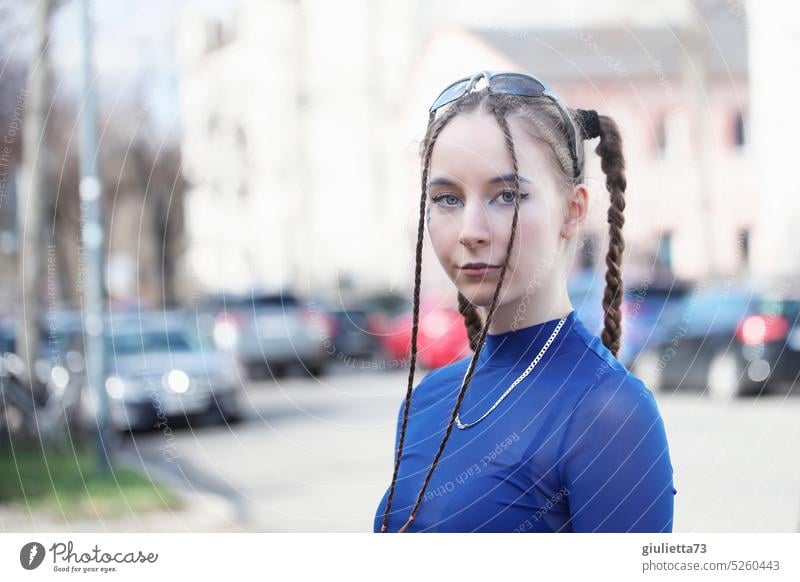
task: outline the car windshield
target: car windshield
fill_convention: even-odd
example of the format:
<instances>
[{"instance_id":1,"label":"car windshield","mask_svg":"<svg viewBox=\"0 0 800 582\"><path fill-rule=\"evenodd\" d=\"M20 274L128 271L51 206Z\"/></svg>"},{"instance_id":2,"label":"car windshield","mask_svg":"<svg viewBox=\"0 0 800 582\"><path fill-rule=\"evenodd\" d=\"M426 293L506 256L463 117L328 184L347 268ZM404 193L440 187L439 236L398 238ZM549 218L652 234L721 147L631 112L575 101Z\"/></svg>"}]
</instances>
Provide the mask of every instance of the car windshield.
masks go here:
<instances>
[{"instance_id":1,"label":"car windshield","mask_svg":"<svg viewBox=\"0 0 800 582\"><path fill-rule=\"evenodd\" d=\"M289 294L245 294L243 295L237 295L215 296L209 298L205 303L205 308L219 311L224 310L228 310L251 311L262 308L279 308L283 309L299 307L300 303L297 297Z\"/></svg>"},{"instance_id":2,"label":"car windshield","mask_svg":"<svg viewBox=\"0 0 800 582\"><path fill-rule=\"evenodd\" d=\"M796 323L800 317L800 301L796 300L789 300L770 297L766 295L760 302L758 306L760 311L764 313L771 313L780 314L791 323Z\"/></svg>"},{"instance_id":3,"label":"car windshield","mask_svg":"<svg viewBox=\"0 0 800 582\"><path fill-rule=\"evenodd\" d=\"M107 337L106 342L106 348L108 352L118 355L125 355L154 352L191 352L199 350L199 345L191 335L181 331L169 330L167 331L151 331L120 333Z\"/></svg>"}]
</instances>

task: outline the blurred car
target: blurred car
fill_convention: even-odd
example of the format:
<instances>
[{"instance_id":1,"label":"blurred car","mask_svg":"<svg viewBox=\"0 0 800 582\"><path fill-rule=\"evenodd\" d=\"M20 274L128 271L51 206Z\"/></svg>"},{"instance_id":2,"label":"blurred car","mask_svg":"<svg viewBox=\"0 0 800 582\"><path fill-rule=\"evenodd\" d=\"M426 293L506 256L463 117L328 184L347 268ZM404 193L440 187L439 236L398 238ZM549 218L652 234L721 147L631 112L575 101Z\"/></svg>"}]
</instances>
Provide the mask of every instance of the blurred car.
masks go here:
<instances>
[{"instance_id":1,"label":"blurred car","mask_svg":"<svg viewBox=\"0 0 800 582\"><path fill-rule=\"evenodd\" d=\"M1 356L9 352L15 352L15 337L16 335L14 319L10 317L3 317L0 321L0 356Z\"/></svg>"},{"instance_id":2,"label":"blurred car","mask_svg":"<svg viewBox=\"0 0 800 582\"><path fill-rule=\"evenodd\" d=\"M369 330L375 335L377 343L384 356L391 357L394 352L391 341L388 337L393 321L410 310L412 305L406 296L388 292L384 292L368 296L359 301L360 308L368 314L366 321Z\"/></svg>"},{"instance_id":3,"label":"blurred car","mask_svg":"<svg viewBox=\"0 0 800 582\"><path fill-rule=\"evenodd\" d=\"M672 315L671 321L663 321L664 332L659 341L651 344L636 360L632 369L654 390L689 388L707 390L710 396L722 399L771 392L796 381L800 370L800 300L777 295L749 287L704 286L686 296L680 310Z\"/></svg>"},{"instance_id":4,"label":"blurred car","mask_svg":"<svg viewBox=\"0 0 800 582\"><path fill-rule=\"evenodd\" d=\"M105 353L104 386L108 399L110 422L117 429L147 429L177 417L212 417L223 422L236 422L241 416L241 377L235 359L219 350L210 342L203 342L183 313L155 312L106 315L104 323L104 347ZM84 356L87 339L83 319L78 312L62 312L56 317L57 323L48 328L42 342L43 352L39 362L40 374L45 361L49 361L49 375L57 389L63 389L69 382L79 382L81 386L81 400L84 422L91 422L94 414L95 398L86 385Z\"/></svg>"},{"instance_id":5,"label":"blurred car","mask_svg":"<svg viewBox=\"0 0 800 582\"><path fill-rule=\"evenodd\" d=\"M679 309L690 288L688 284L677 279L669 273L654 271L649 276L638 281L626 281L621 309L622 315L622 341L617 357L624 364L629 367L643 349L650 343L657 343L665 331L660 321L671 321L676 309ZM578 316L590 332L600 338L604 325L603 297L605 290L605 273L595 269L586 269L573 274L568 281L568 294Z\"/></svg>"},{"instance_id":6,"label":"blurred car","mask_svg":"<svg viewBox=\"0 0 800 582\"><path fill-rule=\"evenodd\" d=\"M37 390L30 389L27 385L24 377L25 367L23 360L15 352L15 334L14 321L11 317L0 320L0 446L10 446L18 434L26 431L28 437L35 439L41 436L35 422L29 423L31 417L35 417L37 406L45 402L44 393Z\"/></svg>"},{"instance_id":7,"label":"blurred car","mask_svg":"<svg viewBox=\"0 0 800 582\"><path fill-rule=\"evenodd\" d=\"M289 292L269 293L260 292L233 295L229 294L209 296L198 308L198 329L203 333L211 336L219 348L232 351L245 368L250 377L284 376L290 366L300 366L313 376L322 375L330 361L325 342L330 337L333 325L330 316L322 310L312 308Z\"/></svg>"},{"instance_id":8,"label":"blurred car","mask_svg":"<svg viewBox=\"0 0 800 582\"><path fill-rule=\"evenodd\" d=\"M442 367L469 355L471 351L463 317L457 309L444 307L427 302L420 304L419 331L417 341L417 361L420 366L430 369ZM397 362L408 360L410 356L413 315L410 306L408 311L377 324L383 347L387 356Z\"/></svg>"},{"instance_id":9,"label":"blurred car","mask_svg":"<svg viewBox=\"0 0 800 582\"><path fill-rule=\"evenodd\" d=\"M669 326L661 323L674 321L692 287L689 284L665 273L663 276L652 277L636 282L626 283L622 307L622 328L623 338L618 357L626 366L630 366L640 353L652 343L659 343L670 334Z\"/></svg>"},{"instance_id":10,"label":"blurred car","mask_svg":"<svg viewBox=\"0 0 800 582\"><path fill-rule=\"evenodd\" d=\"M379 343L376 335L371 327L370 313L363 309L341 309L337 310L331 309L328 313L332 319L332 327L331 338L333 350L331 356L337 358L345 356L355 358L370 359L374 358L380 349Z\"/></svg>"}]
</instances>

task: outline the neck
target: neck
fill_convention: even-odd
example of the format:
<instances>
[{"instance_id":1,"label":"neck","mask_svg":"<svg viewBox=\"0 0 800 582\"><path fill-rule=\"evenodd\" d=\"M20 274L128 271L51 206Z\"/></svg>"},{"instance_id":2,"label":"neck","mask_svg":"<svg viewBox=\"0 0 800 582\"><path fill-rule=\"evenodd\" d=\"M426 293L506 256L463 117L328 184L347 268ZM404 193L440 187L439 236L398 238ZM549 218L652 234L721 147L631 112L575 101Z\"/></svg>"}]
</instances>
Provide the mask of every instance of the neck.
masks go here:
<instances>
[{"instance_id":1,"label":"neck","mask_svg":"<svg viewBox=\"0 0 800 582\"><path fill-rule=\"evenodd\" d=\"M561 286L557 289L548 290L543 287L538 289L533 293L523 295L518 299L497 306L487 333L492 334L505 333L555 319L559 319L569 314L573 309L565 286ZM489 307L482 307L481 310L485 320Z\"/></svg>"}]
</instances>

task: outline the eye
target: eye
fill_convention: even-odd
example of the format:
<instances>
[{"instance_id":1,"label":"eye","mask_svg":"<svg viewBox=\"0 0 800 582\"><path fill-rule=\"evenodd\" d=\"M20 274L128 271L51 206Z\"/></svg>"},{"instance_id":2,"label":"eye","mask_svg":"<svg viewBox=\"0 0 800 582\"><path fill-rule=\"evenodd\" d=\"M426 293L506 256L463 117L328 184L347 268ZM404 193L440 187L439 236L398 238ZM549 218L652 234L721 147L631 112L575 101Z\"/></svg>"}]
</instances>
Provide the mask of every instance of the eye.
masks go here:
<instances>
[{"instance_id":1,"label":"eye","mask_svg":"<svg viewBox=\"0 0 800 582\"><path fill-rule=\"evenodd\" d=\"M515 191L512 189L507 189L500 192L496 198L497 199L501 199L501 202L505 204L512 205L514 204ZM527 193L521 193L520 197L522 201L530 195Z\"/></svg>"},{"instance_id":2,"label":"eye","mask_svg":"<svg viewBox=\"0 0 800 582\"><path fill-rule=\"evenodd\" d=\"M443 193L432 197L432 201L437 204L443 207L452 207L457 205L460 200L456 195L449 193ZM443 204L439 204L440 201L446 202Z\"/></svg>"}]
</instances>

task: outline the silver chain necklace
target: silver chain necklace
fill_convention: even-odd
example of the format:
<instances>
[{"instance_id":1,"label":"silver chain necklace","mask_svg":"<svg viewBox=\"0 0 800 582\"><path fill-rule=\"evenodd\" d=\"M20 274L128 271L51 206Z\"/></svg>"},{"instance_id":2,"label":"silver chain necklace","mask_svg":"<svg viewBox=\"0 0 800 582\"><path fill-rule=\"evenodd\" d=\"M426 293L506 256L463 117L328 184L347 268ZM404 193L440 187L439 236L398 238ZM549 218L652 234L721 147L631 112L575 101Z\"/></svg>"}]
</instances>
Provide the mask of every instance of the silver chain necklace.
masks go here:
<instances>
[{"instance_id":1,"label":"silver chain necklace","mask_svg":"<svg viewBox=\"0 0 800 582\"><path fill-rule=\"evenodd\" d=\"M477 424L487 417L511 392L524 378L526 378L538 363L558 334L561 328L568 316L561 318L551 335L538 354L526 369L506 390L489 409L479 418L475 421L470 423L462 423L460 419L460 411L456 417L456 426L460 429L464 429L469 428Z\"/></svg>"}]
</instances>

